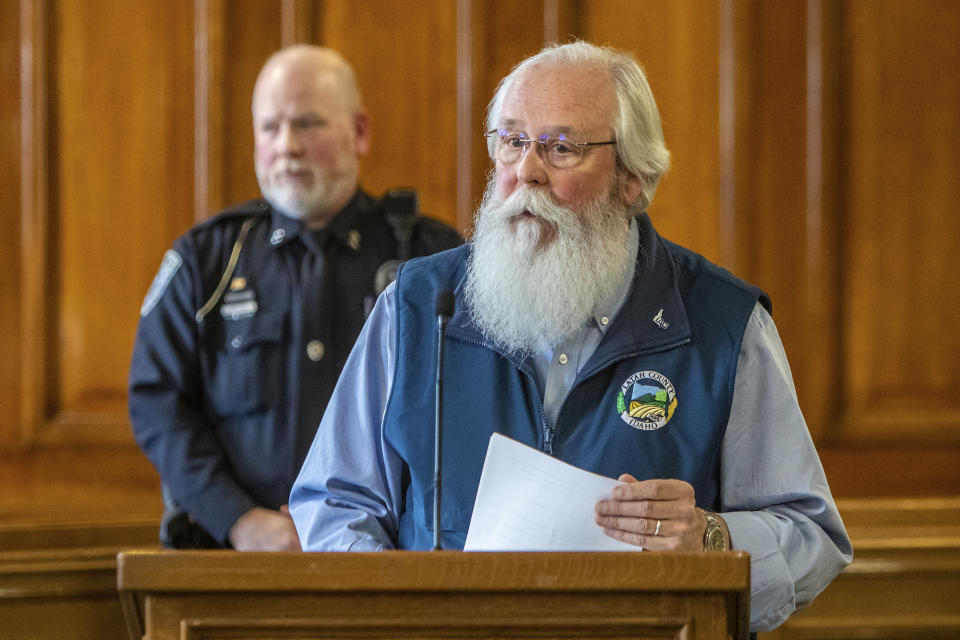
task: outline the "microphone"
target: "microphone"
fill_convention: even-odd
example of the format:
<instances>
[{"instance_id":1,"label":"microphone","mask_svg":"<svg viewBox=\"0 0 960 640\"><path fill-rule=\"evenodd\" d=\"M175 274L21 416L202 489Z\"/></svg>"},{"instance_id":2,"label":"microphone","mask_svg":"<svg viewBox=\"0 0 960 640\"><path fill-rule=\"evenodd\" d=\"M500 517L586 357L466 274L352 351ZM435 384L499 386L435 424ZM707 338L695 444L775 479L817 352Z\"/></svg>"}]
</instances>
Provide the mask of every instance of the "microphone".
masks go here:
<instances>
[{"instance_id":1,"label":"microphone","mask_svg":"<svg viewBox=\"0 0 960 640\"><path fill-rule=\"evenodd\" d=\"M441 499L442 471L441 461L442 439L442 387L443 377L442 373L444 337L444 333L447 322L454 312L455 306L455 300L453 292L448 289L443 289L438 294L435 301L435 314L437 318L437 357L436 380L435 409L435 443L433 520L434 538L433 551L441 551Z\"/></svg>"}]
</instances>

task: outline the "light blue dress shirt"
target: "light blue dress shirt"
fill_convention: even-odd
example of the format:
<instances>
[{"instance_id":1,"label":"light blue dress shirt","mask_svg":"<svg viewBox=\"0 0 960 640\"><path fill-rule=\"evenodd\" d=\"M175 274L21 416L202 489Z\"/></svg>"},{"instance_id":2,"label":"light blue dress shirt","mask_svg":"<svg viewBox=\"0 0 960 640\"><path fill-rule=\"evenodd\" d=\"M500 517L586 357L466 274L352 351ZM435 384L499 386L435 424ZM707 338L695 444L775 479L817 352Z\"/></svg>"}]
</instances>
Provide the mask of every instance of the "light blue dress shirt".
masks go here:
<instances>
[{"instance_id":1,"label":"light blue dress shirt","mask_svg":"<svg viewBox=\"0 0 960 640\"><path fill-rule=\"evenodd\" d=\"M777 627L794 611L807 605L852 558L852 550L799 405L787 359L772 318L758 302L743 335L730 417L722 444L721 481L721 514L728 526L733 548L751 553L751 631L762 631ZM395 293L392 285L381 295L346 364L288 502L304 551L368 551L394 548L402 503L403 463L385 439L381 428L395 370ZM554 350L536 354L534 362L539 385L544 389L544 409L552 424L581 364L587 361L630 293L629 278L610 302L602 303L582 333ZM635 223L631 228L635 247L638 233Z\"/></svg>"}]
</instances>

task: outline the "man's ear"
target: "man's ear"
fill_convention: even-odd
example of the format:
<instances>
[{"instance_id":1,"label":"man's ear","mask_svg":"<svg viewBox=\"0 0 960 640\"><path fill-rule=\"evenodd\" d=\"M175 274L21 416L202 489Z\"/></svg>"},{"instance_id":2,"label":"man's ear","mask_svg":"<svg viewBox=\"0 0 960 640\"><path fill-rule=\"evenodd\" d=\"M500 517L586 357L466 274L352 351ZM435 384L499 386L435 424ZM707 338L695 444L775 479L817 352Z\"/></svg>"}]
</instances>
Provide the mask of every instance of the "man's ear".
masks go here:
<instances>
[{"instance_id":1,"label":"man's ear","mask_svg":"<svg viewBox=\"0 0 960 640\"><path fill-rule=\"evenodd\" d=\"M624 204L631 205L637 201L642 191L643 185L642 178L632 173L627 173L625 179L621 181L620 190L620 195Z\"/></svg>"},{"instance_id":2,"label":"man's ear","mask_svg":"<svg viewBox=\"0 0 960 640\"><path fill-rule=\"evenodd\" d=\"M369 149L371 134L371 127L369 115L366 111L360 110L354 115L355 151L358 156L366 155Z\"/></svg>"}]
</instances>

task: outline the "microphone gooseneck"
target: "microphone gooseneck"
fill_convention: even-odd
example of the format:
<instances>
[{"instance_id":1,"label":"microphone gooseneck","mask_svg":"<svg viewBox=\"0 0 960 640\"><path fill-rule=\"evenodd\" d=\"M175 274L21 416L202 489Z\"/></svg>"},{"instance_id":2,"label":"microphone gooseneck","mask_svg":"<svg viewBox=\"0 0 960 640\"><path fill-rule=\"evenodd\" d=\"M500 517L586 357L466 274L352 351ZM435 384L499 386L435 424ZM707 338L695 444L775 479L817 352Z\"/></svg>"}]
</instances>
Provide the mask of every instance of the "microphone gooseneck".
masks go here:
<instances>
[{"instance_id":1,"label":"microphone gooseneck","mask_svg":"<svg viewBox=\"0 0 960 640\"><path fill-rule=\"evenodd\" d=\"M455 301L453 292L447 288L438 293L435 303L435 313L437 317L437 356L435 406L435 427L433 525L434 536L433 551L442 550L441 541L441 509L442 469L442 400L444 331L448 320L453 315L455 307Z\"/></svg>"}]
</instances>

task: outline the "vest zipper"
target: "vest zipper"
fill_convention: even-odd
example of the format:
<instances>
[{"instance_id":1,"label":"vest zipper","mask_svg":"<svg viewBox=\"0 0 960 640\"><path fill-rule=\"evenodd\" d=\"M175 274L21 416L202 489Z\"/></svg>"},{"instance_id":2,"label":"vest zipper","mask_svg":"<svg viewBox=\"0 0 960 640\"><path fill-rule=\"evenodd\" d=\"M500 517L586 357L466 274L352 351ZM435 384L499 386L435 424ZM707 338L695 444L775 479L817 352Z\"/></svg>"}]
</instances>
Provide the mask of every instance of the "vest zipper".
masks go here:
<instances>
[{"instance_id":1,"label":"vest zipper","mask_svg":"<svg viewBox=\"0 0 960 640\"><path fill-rule=\"evenodd\" d=\"M516 368L529 380L536 396L540 422L541 431L544 439L544 444L543 449L545 453L552 455L553 449L553 430L548 427L545 417L545 412L543 408L543 401L538 386L534 377L519 367ZM489 349L488 345L482 341L475 340L461 335L454 334L446 334L457 340ZM490 350L508 359L505 355L498 351L491 349Z\"/></svg>"},{"instance_id":2,"label":"vest zipper","mask_svg":"<svg viewBox=\"0 0 960 640\"><path fill-rule=\"evenodd\" d=\"M530 382L534 390L537 401L537 405L539 414L541 430L543 434L544 441L544 445L543 449L546 454L553 455L553 431L546 422L545 416L545 412L539 388L534 377L521 369Z\"/></svg>"}]
</instances>

